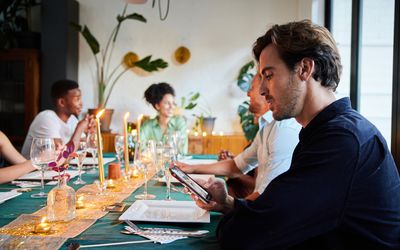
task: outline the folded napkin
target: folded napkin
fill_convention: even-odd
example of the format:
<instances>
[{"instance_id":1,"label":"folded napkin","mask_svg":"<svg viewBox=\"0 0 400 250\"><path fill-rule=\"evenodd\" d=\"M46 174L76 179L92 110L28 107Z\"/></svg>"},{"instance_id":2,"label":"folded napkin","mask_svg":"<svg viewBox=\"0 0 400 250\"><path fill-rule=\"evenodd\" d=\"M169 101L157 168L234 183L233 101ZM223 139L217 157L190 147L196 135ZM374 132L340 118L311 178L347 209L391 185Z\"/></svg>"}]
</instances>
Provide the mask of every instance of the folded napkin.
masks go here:
<instances>
[{"instance_id":1,"label":"folded napkin","mask_svg":"<svg viewBox=\"0 0 400 250\"><path fill-rule=\"evenodd\" d=\"M0 203L2 203L6 201L7 200L11 199L20 195L22 194L20 192L19 194L16 190L12 190L8 192L0 192Z\"/></svg>"}]
</instances>

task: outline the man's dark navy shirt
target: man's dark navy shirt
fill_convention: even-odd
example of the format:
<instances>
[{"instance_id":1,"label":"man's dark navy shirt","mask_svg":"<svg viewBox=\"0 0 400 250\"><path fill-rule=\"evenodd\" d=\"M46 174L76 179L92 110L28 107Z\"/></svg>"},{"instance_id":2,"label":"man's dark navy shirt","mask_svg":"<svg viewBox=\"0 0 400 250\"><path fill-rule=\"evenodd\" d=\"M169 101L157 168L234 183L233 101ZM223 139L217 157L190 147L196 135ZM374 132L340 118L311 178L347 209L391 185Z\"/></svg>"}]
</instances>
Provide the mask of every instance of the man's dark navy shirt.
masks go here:
<instances>
[{"instance_id":1,"label":"man's dark navy shirt","mask_svg":"<svg viewBox=\"0 0 400 250\"><path fill-rule=\"evenodd\" d=\"M334 102L317 115L299 134L299 142L293 154L291 166L289 170L272 181L256 201L235 200L235 208L223 218L219 225L218 238L223 249L387 249L400 249L400 179L395 163L384 139L375 126L351 108L349 98L344 98Z\"/></svg>"}]
</instances>

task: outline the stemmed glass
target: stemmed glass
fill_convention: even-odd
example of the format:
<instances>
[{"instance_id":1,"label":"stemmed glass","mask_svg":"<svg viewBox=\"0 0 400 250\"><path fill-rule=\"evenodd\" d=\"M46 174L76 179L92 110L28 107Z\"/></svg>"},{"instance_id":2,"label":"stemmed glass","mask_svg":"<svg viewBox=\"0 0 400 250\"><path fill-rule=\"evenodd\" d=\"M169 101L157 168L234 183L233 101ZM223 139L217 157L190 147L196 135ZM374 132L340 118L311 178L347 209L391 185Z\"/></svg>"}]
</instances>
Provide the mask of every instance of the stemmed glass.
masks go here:
<instances>
[{"instance_id":1,"label":"stemmed glass","mask_svg":"<svg viewBox=\"0 0 400 250\"><path fill-rule=\"evenodd\" d=\"M160 141L159 140L156 144L156 165L156 175L155 175L157 179L162 179L164 176L163 156L164 144Z\"/></svg>"},{"instance_id":2,"label":"stemmed glass","mask_svg":"<svg viewBox=\"0 0 400 250\"><path fill-rule=\"evenodd\" d=\"M116 135L114 139L114 143L116 155L116 157L119 163L121 164L123 163L124 151L124 136L122 135Z\"/></svg>"},{"instance_id":3,"label":"stemmed glass","mask_svg":"<svg viewBox=\"0 0 400 250\"><path fill-rule=\"evenodd\" d=\"M78 179L73 182L75 184L86 184L86 182L82 180L81 174L82 176L82 170L84 159L86 158L87 150L87 142L85 141L80 141L76 152L78 156L77 158L78 162L78 170L79 172Z\"/></svg>"},{"instance_id":4,"label":"stemmed glass","mask_svg":"<svg viewBox=\"0 0 400 250\"><path fill-rule=\"evenodd\" d=\"M124 140L126 138L122 135L116 135L114 139L114 143L116 155L116 157L121 167L124 161ZM125 180L127 180L130 174L129 167L130 166L124 166L125 170L124 168L125 171L122 172L124 176ZM128 168L128 171L126 171L126 168ZM129 163L129 160L128 161Z\"/></svg>"},{"instance_id":5,"label":"stemmed glass","mask_svg":"<svg viewBox=\"0 0 400 250\"><path fill-rule=\"evenodd\" d=\"M169 170L169 166L174 162L175 154L175 149L170 146L166 145L165 144L163 151L163 169L166 182L166 195L165 200L172 200L171 197L171 174Z\"/></svg>"},{"instance_id":6,"label":"stemmed glass","mask_svg":"<svg viewBox=\"0 0 400 250\"><path fill-rule=\"evenodd\" d=\"M31 160L34 167L41 171L41 190L39 193L30 195L33 198L46 198L47 194L44 191L44 172L48 166L49 163L55 161L56 153L55 147L54 140L49 138L34 138L32 141L30 153Z\"/></svg>"},{"instance_id":7,"label":"stemmed glass","mask_svg":"<svg viewBox=\"0 0 400 250\"><path fill-rule=\"evenodd\" d=\"M176 149L177 159L182 159L185 155L184 149L186 141L186 134L184 133L179 132L181 131L176 131L174 134L176 145Z\"/></svg>"},{"instance_id":8,"label":"stemmed glass","mask_svg":"<svg viewBox=\"0 0 400 250\"><path fill-rule=\"evenodd\" d=\"M148 171L148 165L151 164L152 159L151 158L151 153L148 148L148 147L144 148L141 143L142 142L136 142L135 149L134 165L142 171L144 176L144 192L141 194L135 196L136 199L140 199L145 200L154 199L156 195L150 194L147 191L147 187L148 177L147 179Z\"/></svg>"},{"instance_id":9,"label":"stemmed glass","mask_svg":"<svg viewBox=\"0 0 400 250\"><path fill-rule=\"evenodd\" d=\"M168 147L171 151L172 149L173 160L177 160L177 137L175 133L169 133L165 135L164 142L165 140L164 146Z\"/></svg>"},{"instance_id":10,"label":"stemmed glass","mask_svg":"<svg viewBox=\"0 0 400 250\"><path fill-rule=\"evenodd\" d=\"M87 136L87 149L92 155L93 163L93 167L91 171L89 172L91 173L95 172L96 165L97 153L97 146L98 140L97 142L97 137L96 133L89 133Z\"/></svg>"}]
</instances>

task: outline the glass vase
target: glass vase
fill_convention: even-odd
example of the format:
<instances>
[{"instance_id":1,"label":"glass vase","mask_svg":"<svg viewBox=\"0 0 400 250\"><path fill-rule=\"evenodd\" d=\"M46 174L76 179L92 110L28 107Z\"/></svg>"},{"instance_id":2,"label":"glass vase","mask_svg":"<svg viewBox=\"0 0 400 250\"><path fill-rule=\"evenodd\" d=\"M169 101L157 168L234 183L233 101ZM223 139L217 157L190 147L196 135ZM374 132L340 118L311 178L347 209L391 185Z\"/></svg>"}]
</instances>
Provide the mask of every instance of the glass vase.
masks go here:
<instances>
[{"instance_id":1,"label":"glass vase","mask_svg":"<svg viewBox=\"0 0 400 250\"><path fill-rule=\"evenodd\" d=\"M59 180L58 186L54 188L48 193L47 204L47 217L49 221L69 221L75 218L76 214L76 197L75 190L71 187L67 185L67 178L64 177Z\"/></svg>"}]
</instances>

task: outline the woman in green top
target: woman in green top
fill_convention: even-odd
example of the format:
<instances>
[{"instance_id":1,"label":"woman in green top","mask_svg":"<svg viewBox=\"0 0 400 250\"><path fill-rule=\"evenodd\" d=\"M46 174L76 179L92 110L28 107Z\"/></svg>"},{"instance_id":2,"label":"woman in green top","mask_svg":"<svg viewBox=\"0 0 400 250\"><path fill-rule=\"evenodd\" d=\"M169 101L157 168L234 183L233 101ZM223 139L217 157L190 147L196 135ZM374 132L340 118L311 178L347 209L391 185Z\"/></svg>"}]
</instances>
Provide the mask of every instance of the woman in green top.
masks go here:
<instances>
[{"instance_id":1,"label":"woman in green top","mask_svg":"<svg viewBox=\"0 0 400 250\"><path fill-rule=\"evenodd\" d=\"M144 122L141 127L140 136L141 140L145 145L148 140L150 140L166 142L167 136L171 136L174 134L179 134L182 141L181 153L187 154L188 144L188 140L186 131L187 127L185 119L181 116L174 116L176 106L175 101L175 90L167 83L161 82L163 83L153 84L145 91L144 96L147 102L151 104L158 112L157 116Z\"/></svg>"}]
</instances>

